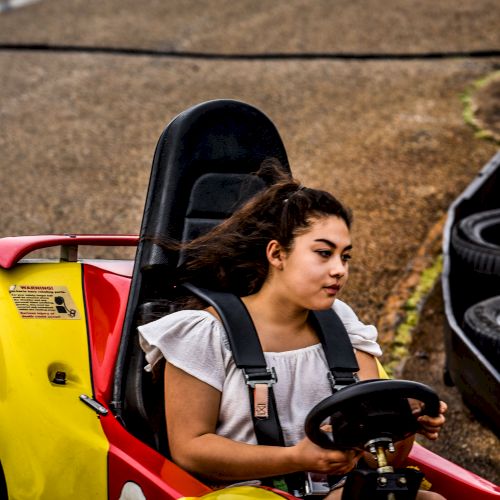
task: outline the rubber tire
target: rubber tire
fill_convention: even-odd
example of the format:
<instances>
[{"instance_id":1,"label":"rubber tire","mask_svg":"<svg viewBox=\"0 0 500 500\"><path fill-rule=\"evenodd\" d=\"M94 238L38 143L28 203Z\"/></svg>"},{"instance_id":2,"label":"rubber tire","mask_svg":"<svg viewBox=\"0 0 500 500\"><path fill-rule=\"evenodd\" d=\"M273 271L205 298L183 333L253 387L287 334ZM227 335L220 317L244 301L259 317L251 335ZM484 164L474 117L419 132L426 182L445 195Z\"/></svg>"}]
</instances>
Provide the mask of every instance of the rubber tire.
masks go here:
<instances>
[{"instance_id":1,"label":"rubber tire","mask_svg":"<svg viewBox=\"0 0 500 500\"><path fill-rule=\"evenodd\" d=\"M500 209L479 212L464 218L455 225L452 231L451 239L451 243L453 247L462 260L471 266L473 270L478 272L500 276Z\"/></svg>"},{"instance_id":2,"label":"rubber tire","mask_svg":"<svg viewBox=\"0 0 500 500\"><path fill-rule=\"evenodd\" d=\"M480 302L468 308L464 315L464 331L469 338L478 348L483 354L494 366L498 367L500 359L500 296L496 296Z\"/></svg>"}]
</instances>

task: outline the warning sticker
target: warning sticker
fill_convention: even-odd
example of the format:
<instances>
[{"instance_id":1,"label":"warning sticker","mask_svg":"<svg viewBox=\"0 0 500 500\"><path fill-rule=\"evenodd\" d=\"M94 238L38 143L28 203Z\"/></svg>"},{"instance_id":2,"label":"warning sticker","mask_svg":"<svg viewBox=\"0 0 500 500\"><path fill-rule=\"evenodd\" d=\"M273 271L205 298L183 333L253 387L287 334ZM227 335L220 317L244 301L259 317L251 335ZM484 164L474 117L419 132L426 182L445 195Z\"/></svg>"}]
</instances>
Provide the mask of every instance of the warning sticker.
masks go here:
<instances>
[{"instance_id":1,"label":"warning sticker","mask_svg":"<svg viewBox=\"0 0 500 500\"><path fill-rule=\"evenodd\" d=\"M23 319L82 319L66 286L20 285L13 285L8 289L20 314Z\"/></svg>"}]
</instances>

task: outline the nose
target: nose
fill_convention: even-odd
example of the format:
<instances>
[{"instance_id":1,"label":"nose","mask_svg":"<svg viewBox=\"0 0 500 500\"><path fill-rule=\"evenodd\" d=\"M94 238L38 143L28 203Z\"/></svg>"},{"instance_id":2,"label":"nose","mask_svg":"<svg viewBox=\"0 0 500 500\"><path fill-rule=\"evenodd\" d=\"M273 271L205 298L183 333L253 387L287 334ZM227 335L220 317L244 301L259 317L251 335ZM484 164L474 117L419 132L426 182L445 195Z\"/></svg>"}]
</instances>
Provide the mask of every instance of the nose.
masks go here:
<instances>
[{"instance_id":1,"label":"nose","mask_svg":"<svg viewBox=\"0 0 500 500\"><path fill-rule=\"evenodd\" d=\"M344 261L340 258L337 258L332 260L332 265L329 272L330 276L339 279L345 276L346 272L346 269Z\"/></svg>"}]
</instances>

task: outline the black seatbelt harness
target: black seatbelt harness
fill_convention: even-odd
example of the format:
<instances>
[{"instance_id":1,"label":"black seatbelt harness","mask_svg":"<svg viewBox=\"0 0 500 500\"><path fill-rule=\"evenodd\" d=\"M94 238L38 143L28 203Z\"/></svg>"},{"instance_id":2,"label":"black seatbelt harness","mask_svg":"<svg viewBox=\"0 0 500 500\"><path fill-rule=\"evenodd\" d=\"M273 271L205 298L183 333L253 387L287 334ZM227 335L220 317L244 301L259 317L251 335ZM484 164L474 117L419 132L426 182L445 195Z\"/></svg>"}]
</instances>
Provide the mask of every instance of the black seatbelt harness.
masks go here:
<instances>
[{"instance_id":1,"label":"black seatbelt harness","mask_svg":"<svg viewBox=\"0 0 500 500\"><path fill-rule=\"evenodd\" d=\"M236 366L242 370L249 389L250 403L254 428L258 444L277 446L285 446L272 386L278 381L273 367L268 368L256 330L248 311L239 297L229 293L213 291L197 287L191 284L183 284L184 287L213 307L219 315L225 329ZM329 368L328 376L334 392L357 381L356 374L359 368L348 334L343 323L333 309L322 311L311 311L310 316L313 326L321 342Z\"/></svg>"},{"instance_id":2,"label":"black seatbelt harness","mask_svg":"<svg viewBox=\"0 0 500 500\"><path fill-rule=\"evenodd\" d=\"M333 392L358 381L357 374L359 368L348 333L343 323L339 317L332 309L320 311L312 311L310 318L317 335L320 339L329 368L328 376L331 383Z\"/></svg>"},{"instance_id":3,"label":"black seatbelt harness","mask_svg":"<svg viewBox=\"0 0 500 500\"><path fill-rule=\"evenodd\" d=\"M190 284L184 284L185 288L215 308L220 317L227 334L232 353L236 366L242 370L249 389L252 418L257 439L259 444L276 446L285 446L282 430L279 421L272 387L277 381L274 369L268 369L260 342L252 320L246 308L240 298L232 294L202 289Z\"/></svg>"}]
</instances>

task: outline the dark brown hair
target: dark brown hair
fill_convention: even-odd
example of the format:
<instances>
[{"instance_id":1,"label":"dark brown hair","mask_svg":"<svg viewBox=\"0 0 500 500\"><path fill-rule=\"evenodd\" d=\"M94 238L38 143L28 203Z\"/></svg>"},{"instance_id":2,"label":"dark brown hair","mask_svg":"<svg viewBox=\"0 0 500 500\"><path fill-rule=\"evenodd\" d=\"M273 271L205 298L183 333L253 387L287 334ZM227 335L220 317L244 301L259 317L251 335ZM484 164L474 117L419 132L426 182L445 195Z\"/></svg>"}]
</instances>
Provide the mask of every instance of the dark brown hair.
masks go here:
<instances>
[{"instance_id":1,"label":"dark brown hair","mask_svg":"<svg viewBox=\"0 0 500 500\"><path fill-rule=\"evenodd\" d=\"M267 277L269 266L266 254L266 249L269 242L275 238L286 251L292 250L294 238L309 228L313 219L332 215L340 217L350 229L352 218L350 212L330 193L320 190L305 187L284 173L277 182L254 196L229 218L206 234L181 245L184 258L177 271L177 283L190 282L200 286L216 290L230 292L240 296L246 296L258 291ZM268 170L270 165L266 165L263 171Z\"/></svg>"}]
</instances>

